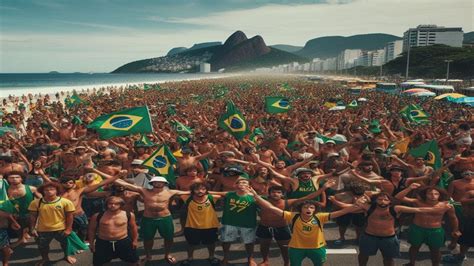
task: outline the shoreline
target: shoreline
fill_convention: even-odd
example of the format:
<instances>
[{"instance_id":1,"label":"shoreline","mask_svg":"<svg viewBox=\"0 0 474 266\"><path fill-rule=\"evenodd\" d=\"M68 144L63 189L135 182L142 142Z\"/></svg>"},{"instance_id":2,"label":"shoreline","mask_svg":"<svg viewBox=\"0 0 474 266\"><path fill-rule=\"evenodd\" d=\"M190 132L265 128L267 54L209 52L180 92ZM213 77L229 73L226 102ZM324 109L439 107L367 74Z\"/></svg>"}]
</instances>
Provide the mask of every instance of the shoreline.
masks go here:
<instances>
[{"instance_id":1,"label":"shoreline","mask_svg":"<svg viewBox=\"0 0 474 266\"><path fill-rule=\"evenodd\" d=\"M206 73L194 78L185 78L153 80L149 80L130 82L102 83L80 85L58 86L46 86L27 88L22 87L17 89L11 88L4 89L0 88L0 100L2 100L9 97L10 95L14 97L21 97L24 95L33 94L35 100L40 94L43 96L47 94L51 96L57 93L77 91L77 92L82 93L87 92L87 90L99 89L103 88L122 87L126 87L138 85L139 86L145 84L161 84L171 82L177 82L197 80L212 79L216 79L232 77L239 76L243 73L238 74L236 73L230 74Z\"/></svg>"}]
</instances>

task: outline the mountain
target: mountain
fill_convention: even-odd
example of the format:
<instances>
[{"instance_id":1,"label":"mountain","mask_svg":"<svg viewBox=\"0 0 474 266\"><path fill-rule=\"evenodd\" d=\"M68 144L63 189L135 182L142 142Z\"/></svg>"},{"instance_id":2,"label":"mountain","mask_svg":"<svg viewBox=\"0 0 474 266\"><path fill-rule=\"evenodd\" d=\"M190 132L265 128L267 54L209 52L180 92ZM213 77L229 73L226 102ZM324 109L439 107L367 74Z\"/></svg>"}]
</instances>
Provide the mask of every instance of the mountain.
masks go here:
<instances>
[{"instance_id":1,"label":"mountain","mask_svg":"<svg viewBox=\"0 0 474 266\"><path fill-rule=\"evenodd\" d=\"M319 58L324 59L337 56L342 51L346 49L356 49L371 50L380 49L384 47L386 43L391 41L400 40L401 38L393 35L377 33L375 34L370 34L356 35L347 37L337 36L322 37L313 39L308 41L303 48L295 53L296 54L310 59L315 58Z\"/></svg>"},{"instance_id":2,"label":"mountain","mask_svg":"<svg viewBox=\"0 0 474 266\"><path fill-rule=\"evenodd\" d=\"M171 49L167 56L153 58L140 60L128 63L116 69L112 73L160 72L195 72L199 71L199 63L206 62L211 64L211 70L214 71L224 68L228 71L247 70L252 70L257 67L266 67L293 62L307 62L307 59L290 53L267 46L263 38L258 35L248 39L246 35L241 31L236 31L222 44L219 42L204 43L204 47L193 49L196 45L189 49L176 53L179 49Z\"/></svg>"},{"instance_id":3,"label":"mountain","mask_svg":"<svg viewBox=\"0 0 474 266\"><path fill-rule=\"evenodd\" d=\"M302 49L304 47L299 46L295 46L282 44L278 44L276 45L272 45L269 47L274 48L291 53L293 53L298 51Z\"/></svg>"},{"instance_id":4,"label":"mountain","mask_svg":"<svg viewBox=\"0 0 474 266\"><path fill-rule=\"evenodd\" d=\"M410 77L416 77L433 79L438 78L445 78L446 74L447 66L444 60L448 59L453 60L450 64L450 70L449 77L455 79L474 79L474 72L471 70L474 69L474 48L468 47L452 47L444 45L431 45L433 46L419 47L412 48L410 52L410 62L409 73ZM399 57L383 65L383 75L398 75L404 77L406 69L406 53ZM357 73L364 75L378 75L381 67L357 67ZM353 69L349 69L347 73L353 73Z\"/></svg>"},{"instance_id":5,"label":"mountain","mask_svg":"<svg viewBox=\"0 0 474 266\"><path fill-rule=\"evenodd\" d=\"M463 43L474 43L474 30L473 32L465 33L464 35L464 39Z\"/></svg>"},{"instance_id":6,"label":"mountain","mask_svg":"<svg viewBox=\"0 0 474 266\"><path fill-rule=\"evenodd\" d=\"M187 50L187 48L185 47L175 47L168 51L167 56L169 56L183 52Z\"/></svg>"},{"instance_id":7,"label":"mountain","mask_svg":"<svg viewBox=\"0 0 474 266\"><path fill-rule=\"evenodd\" d=\"M200 43L194 44L191 48L181 47L176 47L171 49L167 54L167 56L169 56L173 55L187 51L200 49L213 46L220 45L223 43L219 42L206 42L204 43Z\"/></svg>"}]
</instances>

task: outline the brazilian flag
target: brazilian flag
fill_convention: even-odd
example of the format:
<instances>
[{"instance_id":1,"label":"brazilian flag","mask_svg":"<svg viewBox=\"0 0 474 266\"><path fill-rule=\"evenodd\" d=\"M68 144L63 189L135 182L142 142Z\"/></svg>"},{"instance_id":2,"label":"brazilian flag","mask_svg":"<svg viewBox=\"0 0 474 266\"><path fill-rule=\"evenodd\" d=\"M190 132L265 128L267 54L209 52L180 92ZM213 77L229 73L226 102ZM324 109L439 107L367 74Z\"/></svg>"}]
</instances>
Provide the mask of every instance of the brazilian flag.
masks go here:
<instances>
[{"instance_id":1,"label":"brazilian flag","mask_svg":"<svg viewBox=\"0 0 474 266\"><path fill-rule=\"evenodd\" d=\"M171 123L172 126L175 131L180 135L190 135L193 133L192 129L186 126L178 121L174 120L172 120Z\"/></svg>"},{"instance_id":2,"label":"brazilian flag","mask_svg":"<svg viewBox=\"0 0 474 266\"><path fill-rule=\"evenodd\" d=\"M138 133L148 133L152 132L152 125L148 108L147 106L141 106L120 111L100 116L90 123L86 128L94 129L97 131L101 139L109 139L115 137L125 136Z\"/></svg>"},{"instance_id":3,"label":"brazilian flag","mask_svg":"<svg viewBox=\"0 0 474 266\"><path fill-rule=\"evenodd\" d=\"M280 87L280 89L279 87L280 91L289 91L295 89L292 87L287 83L283 83Z\"/></svg>"},{"instance_id":4,"label":"brazilian flag","mask_svg":"<svg viewBox=\"0 0 474 266\"><path fill-rule=\"evenodd\" d=\"M287 112L290 108L289 99L284 97L274 96L268 96L270 97L265 97L265 108L266 112L271 113L282 113Z\"/></svg>"},{"instance_id":5,"label":"brazilian flag","mask_svg":"<svg viewBox=\"0 0 474 266\"><path fill-rule=\"evenodd\" d=\"M429 116L422 108L417 105L411 104L411 105L404 107L401 112L401 115L405 117L408 121L421 124L430 122L429 121Z\"/></svg>"},{"instance_id":6,"label":"brazilian flag","mask_svg":"<svg viewBox=\"0 0 474 266\"><path fill-rule=\"evenodd\" d=\"M175 105L171 104L167 106L167 110L166 112L168 116L175 115L176 113Z\"/></svg>"},{"instance_id":7,"label":"brazilian flag","mask_svg":"<svg viewBox=\"0 0 474 266\"><path fill-rule=\"evenodd\" d=\"M264 132L259 128L255 128L252 133L249 137L250 141L253 141L251 142L256 143L257 137L258 136L262 137L264 136Z\"/></svg>"},{"instance_id":8,"label":"brazilian flag","mask_svg":"<svg viewBox=\"0 0 474 266\"><path fill-rule=\"evenodd\" d=\"M141 134L140 139L136 141L135 140L134 146L137 147L152 147L156 145L144 134Z\"/></svg>"},{"instance_id":9,"label":"brazilian flag","mask_svg":"<svg viewBox=\"0 0 474 266\"><path fill-rule=\"evenodd\" d=\"M66 106L70 108L83 102L85 102L75 93L70 97L65 99L65 102Z\"/></svg>"},{"instance_id":10,"label":"brazilian flag","mask_svg":"<svg viewBox=\"0 0 474 266\"><path fill-rule=\"evenodd\" d=\"M223 86L219 86L216 91L215 90L214 97L215 99L220 98L222 98L228 93L229 89L227 87Z\"/></svg>"},{"instance_id":11,"label":"brazilian flag","mask_svg":"<svg viewBox=\"0 0 474 266\"><path fill-rule=\"evenodd\" d=\"M250 131L248 126L241 112L237 109L232 101L227 101L226 112L219 117L218 124L221 128L225 130L239 140L243 139Z\"/></svg>"},{"instance_id":12,"label":"brazilian flag","mask_svg":"<svg viewBox=\"0 0 474 266\"><path fill-rule=\"evenodd\" d=\"M357 108L358 107L358 103L357 100L354 100L348 104L347 107L352 108Z\"/></svg>"},{"instance_id":13,"label":"brazilian flag","mask_svg":"<svg viewBox=\"0 0 474 266\"><path fill-rule=\"evenodd\" d=\"M176 183L175 182L175 178L173 165L176 164L177 161L170 150L167 145L160 145L157 150L141 164L151 169L149 170L164 177L172 184Z\"/></svg>"},{"instance_id":14,"label":"brazilian flag","mask_svg":"<svg viewBox=\"0 0 474 266\"><path fill-rule=\"evenodd\" d=\"M439 149L437 141L433 140L431 140L413 149L409 149L409 154L416 158L421 157L425 159L427 165L432 166L435 170L442 167L441 155Z\"/></svg>"}]
</instances>

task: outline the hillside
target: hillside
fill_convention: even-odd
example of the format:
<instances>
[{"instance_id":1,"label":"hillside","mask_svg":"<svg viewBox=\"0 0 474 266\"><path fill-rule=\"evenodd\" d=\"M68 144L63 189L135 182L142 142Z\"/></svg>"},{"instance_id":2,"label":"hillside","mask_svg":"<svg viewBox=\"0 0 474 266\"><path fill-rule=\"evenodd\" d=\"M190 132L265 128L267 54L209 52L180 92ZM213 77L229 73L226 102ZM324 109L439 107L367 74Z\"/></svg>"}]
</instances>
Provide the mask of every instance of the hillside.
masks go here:
<instances>
[{"instance_id":1,"label":"hillside","mask_svg":"<svg viewBox=\"0 0 474 266\"><path fill-rule=\"evenodd\" d=\"M222 44L216 42L192 46L196 49L187 49L183 51L179 48L170 50L167 56L153 58L140 60L128 63L116 69L111 73L127 73L150 72L194 72L198 71L198 67L195 62L207 62L211 64L211 70L216 71L223 68L227 71L232 70L241 70L256 67L265 67L297 61L298 62L306 62L306 59L290 53L276 49L271 48L266 45L263 38L258 35L248 39L246 35L240 31L236 31ZM176 53L174 52L181 50L181 52Z\"/></svg>"},{"instance_id":2,"label":"hillside","mask_svg":"<svg viewBox=\"0 0 474 266\"><path fill-rule=\"evenodd\" d=\"M333 36L316 38L308 41L303 48L295 53L300 56L305 57L310 59L315 58L319 58L324 59L337 56L342 51L346 49L356 49L371 50L380 49L384 47L386 43L391 41L400 40L401 38L393 35L376 33L377 34L368 34L349 36L351 37Z\"/></svg>"},{"instance_id":3,"label":"hillside","mask_svg":"<svg viewBox=\"0 0 474 266\"><path fill-rule=\"evenodd\" d=\"M442 45L435 45L433 46L413 48L410 53L410 61L409 76L419 78L444 78L446 75L446 70L447 66L444 60L449 59L454 61L450 63L450 72L449 77L455 79L470 79L474 78L474 48L459 48ZM406 64L406 54L403 55L389 62L383 66L383 75L399 75L403 77L405 76ZM379 75L380 67L357 67L357 73L364 75ZM348 70L348 73L354 73L354 68Z\"/></svg>"},{"instance_id":4,"label":"hillside","mask_svg":"<svg viewBox=\"0 0 474 266\"><path fill-rule=\"evenodd\" d=\"M273 48L287 52L292 53L294 53L302 49L304 47L298 46L288 45L282 44L278 44L276 45L272 45L269 47Z\"/></svg>"}]
</instances>

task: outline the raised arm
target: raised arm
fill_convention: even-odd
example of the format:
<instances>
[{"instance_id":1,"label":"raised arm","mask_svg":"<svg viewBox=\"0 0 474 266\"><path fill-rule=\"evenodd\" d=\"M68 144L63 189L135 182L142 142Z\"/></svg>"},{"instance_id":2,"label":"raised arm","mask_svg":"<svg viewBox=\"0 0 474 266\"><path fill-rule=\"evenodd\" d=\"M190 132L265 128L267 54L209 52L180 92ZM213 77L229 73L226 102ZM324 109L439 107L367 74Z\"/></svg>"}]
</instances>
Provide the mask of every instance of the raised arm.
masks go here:
<instances>
[{"instance_id":1,"label":"raised arm","mask_svg":"<svg viewBox=\"0 0 474 266\"><path fill-rule=\"evenodd\" d=\"M302 167L307 164L312 160L313 160L315 155L313 153L313 155L306 159L300 162L298 162L294 164L287 167L285 168L290 172L292 172L298 168Z\"/></svg>"},{"instance_id":2,"label":"raised arm","mask_svg":"<svg viewBox=\"0 0 474 266\"><path fill-rule=\"evenodd\" d=\"M118 179L114 181L116 182L115 183L119 185L124 187L125 189L136 192L140 193L142 196L144 192L144 188L131 184L123 180L119 179Z\"/></svg>"},{"instance_id":3,"label":"raised arm","mask_svg":"<svg viewBox=\"0 0 474 266\"><path fill-rule=\"evenodd\" d=\"M86 186L83 190L82 192L85 194L95 191L99 188L103 186L107 185L113 182L119 178L125 176L127 172L126 170L121 170L119 174L110 178L103 180L99 183L94 185Z\"/></svg>"},{"instance_id":4,"label":"raised arm","mask_svg":"<svg viewBox=\"0 0 474 266\"><path fill-rule=\"evenodd\" d=\"M310 194L300 198L296 199L288 199L288 205L291 206L296 205L304 201L313 199L319 196L325 192L328 188L331 188L335 186L336 185L336 181L334 180L328 180L325 184L316 191Z\"/></svg>"},{"instance_id":5,"label":"raised arm","mask_svg":"<svg viewBox=\"0 0 474 266\"><path fill-rule=\"evenodd\" d=\"M412 184L400 192L395 196L395 198L403 202L408 203L414 203L418 201L417 199L407 197L408 193L420 187L421 185L417 183L412 183Z\"/></svg>"},{"instance_id":6,"label":"raised arm","mask_svg":"<svg viewBox=\"0 0 474 266\"><path fill-rule=\"evenodd\" d=\"M262 197L257 194L253 188L250 188L250 192L254 197L256 201L256 202L262 209L266 209L279 216L283 216L283 210L277 208L267 201L262 198Z\"/></svg>"}]
</instances>

